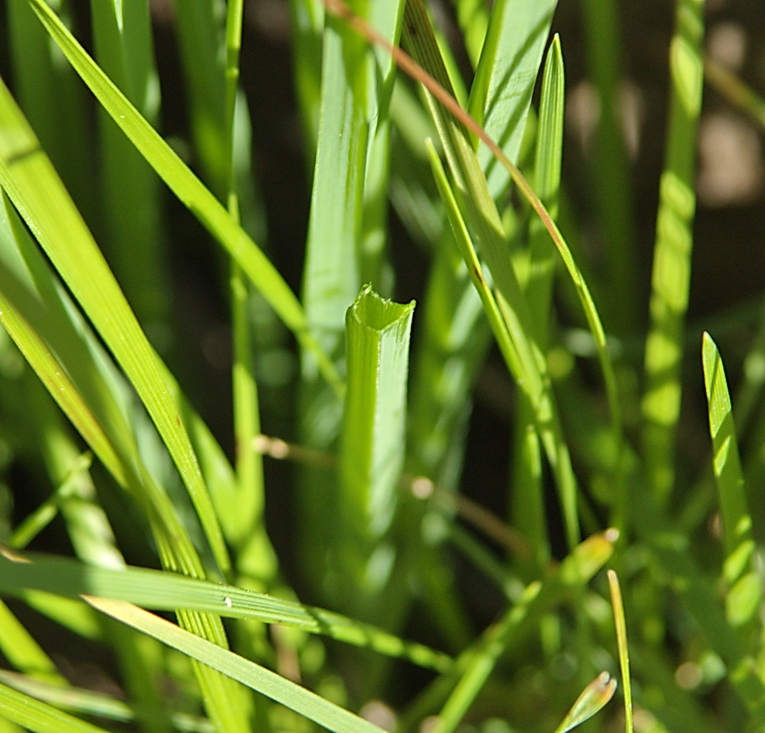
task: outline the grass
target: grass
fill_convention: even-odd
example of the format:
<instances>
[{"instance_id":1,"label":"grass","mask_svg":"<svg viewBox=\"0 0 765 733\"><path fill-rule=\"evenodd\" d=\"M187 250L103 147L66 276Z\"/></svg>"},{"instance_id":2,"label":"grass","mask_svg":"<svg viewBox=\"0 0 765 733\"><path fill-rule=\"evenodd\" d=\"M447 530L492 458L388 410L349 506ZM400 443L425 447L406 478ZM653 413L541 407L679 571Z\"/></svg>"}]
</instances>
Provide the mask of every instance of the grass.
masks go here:
<instances>
[{"instance_id":1,"label":"grass","mask_svg":"<svg viewBox=\"0 0 765 733\"><path fill-rule=\"evenodd\" d=\"M167 139L160 128L168 107L155 53L155 21L146 2L83 4L26 0L7 4L3 40L7 55L0 91L0 569L0 731L405 731L507 733L514 731L756 731L765 728L762 475L762 312L751 316L752 334L732 348L723 307L705 319L702 343L689 345L699 324L689 325L696 202L696 149L705 75L727 102L760 125L763 102L753 89L703 56L704 8L698 0L677 0L672 41L666 50L669 96L649 292L639 276L638 215L624 170L628 160L615 110L604 107L592 163L595 226L613 246L601 263L590 261L584 215L572 208L564 166L565 37L550 36L556 2L454 0L452 22L463 48L447 43L422 0L375 3L291 0L294 85L310 182L310 215L298 247L303 284L296 288L268 228L270 179L257 180L251 145L252 116L262 112L242 85L245 3L187 2L171 24L185 90L186 136ZM183 333L205 339L203 301L223 297L228 306L231 411L224 420ZM620 82L618 5L609 0L583 2L589 74L602 100L613 97ZM509 436L480 474L494 496L486 508L469 480L487 375L501 373L488 401L502 403ZM186 231L196 231L212 259L198 292L182 295ZM685 418L689 362L703 375L703 408ZM179 296L195 306L190 315L172 305ZM412 301L412 269L423 284ZM702 448L683 438L705 434Z\"/></svg>"}]
</instances>

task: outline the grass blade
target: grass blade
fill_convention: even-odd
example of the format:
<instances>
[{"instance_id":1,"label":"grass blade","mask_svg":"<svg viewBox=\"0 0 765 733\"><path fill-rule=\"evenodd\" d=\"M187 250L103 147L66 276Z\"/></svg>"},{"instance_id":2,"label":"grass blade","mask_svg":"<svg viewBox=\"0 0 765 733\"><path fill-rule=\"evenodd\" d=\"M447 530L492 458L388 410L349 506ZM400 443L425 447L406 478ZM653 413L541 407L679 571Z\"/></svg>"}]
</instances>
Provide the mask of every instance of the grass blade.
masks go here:
<instances>
[{"instance_id":1,"label":"grass blade","mask_svg":"<svg viewBox=\"0 0 765 733\"><path fill-rule=\"evenodd\" d=\"M723 525L723 536L726 557L723 574L727 587L726 603L730 624L737 626L753 621L762 600L763 579L757 569L755 542L752 533L752 517L748 507L732 409L724 368L718 349L708 333L704 333L702 350L705 384L708 404L709 426L714 451L713 468L716 480Z\"/></svg>"},{"instance_id":2,"label":"grass blade","mask_svg":"<svg viewBox=\"0 0 765 733\"><path fill-rule=\"evenodd\" d=\"M5 549L0 554L0 592L24 598L29 591L43 591L70 598L88 594L122 600L156 610L192 610L207 614L289 625L314 634L324 634L333 639L357 646L369 648L386 655L406 658L417 664L439 670L449 669L452 660L446 655L418 644L408 642L374 627L326 610L272 597L239 587L214 583L165 571L128 567L118 570L90 566L70 559L27 553L21 555Z\"/></svg>"},{"instance_id":3,"label":"grass blade","mask_svg":"<svg viewBox=\"0 0 765 733\"><path fill-rule=\"evenodd\" d=\"M576 483L568 452L561 434L543 355L531 335L530 316L508 254L502 223L465 129L438 103L428 96L429 104L447 157L458 194L457 199L464 211L464 217L491 272L503 328L507 333L507 337L495 336L499 342L506 337L512 345L513 357L508 367L531 404L535 415L535 423L557 481L568 544L575 546L579 533L576 511ZM421 1L406 5L404 37L410 45L415 58L445 89L449 89L449 79L438 51L427 15Z\"/></svg>"},{"instance_id":4,"label":"grass blade","mask_svg":"<svg viewBox=\"0 0 765 733\"><path fill-rule=\"evenodd\" d=\"M586 30L589 73L598 94L598 122L592 138L596 142L593 161L594 197L601 225L602 250L608 261L608 275L604 281L609 284L597 293L601 306L609 317L608 328L619 336L634 333L638 314L639 301L636 285L637 260L633 237L635 229L630 178L625 172L629 169L629 161L625 150L623 125L619 115L618 99L622 93L620 31L618 19L619 5L615 0L589 0L580 7Z\"/></svg>"},{"instance_id":5,"label":"grass blade","mask_svg":"<svg viewBox=\"0 0 765 733\"><path fill-rule=\"evenodd\" d=\"M382 729L306 689L269 670L183 630L167 621L125 602L89 597L88 601L93 607L114 618L211 667L258 692L280 703L328 729L337 733L385 733Z\"/></svg>"},{"instance_id":6,"label":"grass blade","mask_svg":"<svg viewBox=\"0 0 765 733\"><path fill-rule=\"evenodd\" d=\"M614 617L622 684L624 691L625 725L625 733L633 733L633 714L631 677L629 663L629 651L623 601L619 580L615 571L609 569L607 574Z\"/></svg>"},{"instance_id":7,"label":"grass blade","mask_svg":"<svg viewBox=\"0 0 765 733\"><path fill-rule=\"evenodd\" d=\"M305 315L296 297L268 259L252 240L231 218L215 197L188 168L93 62L80 45L61 23L55 14L43 0L29 0L46 29L104 108L184 205L192 212L247 274L285 324L305 348L315 354L320 370L330 384L341 393L342 386L336 372L307 329Z\"/></svg>"},{"instance_id":8,"label":"grass blade","mask_svg":"<svg viewBox=\"0 0 765 733\"><path fill-rule=\"evenodd\" d=\"M554 733L565 733L589 719L603 708L611 700L616 688L616 680L610 677L609 673L603 672L585 688Z\"/></svg>"},{"instance_id":9,"label":"grass blade","mask_svg":"<svg viewBox=\"0 0 765 733\"><path fill-rule=\"evenodd\" d=\"M458 682L438 716L438 720L433 729L433 733L452 733L479 693L495 666L501 655L505 653L510 643L521 634L522 630L533 624L559 599L564 591L583 587L603 566L611 555L618 532L610 530L605 533L588 538L574 549L564 560L553 576L542 581L535 581L526 588L519 602L505 614L501 620L487 629L477 644L462 653L456 664L461 674Z\"/></svg>"},{"instance_id":10,"label":"grass blade","mask_svg":"<svg viewBox=\"0 0 765 733\"><path fill-rule=\"evenodd\" d=\"M382 298L366 285L347 312L347 333L348 389L345 404L340 448L339 553L348 572L343 581L362 591L362 606L379 607L379 594L391 581L392 564L386 562L387 570L376 576L374 568L380 568L378 553L390 553L391 549L384 540L393 523L399 496L398 484L403 465L409 342L414 303L402 305Z\"/></svg>"},{"instance_id":11,"label":"grass blade","mask_svg":"<svg viewBox=\"0 0 765 733\"><path fill-rule=\"evenodd\" d=\"M704 25L702 0L678 0L676 4L676 25L670 53L671 87L669 130L666 143L665 164L661 179L652 280L649 335L646 342L645 363L646 386L642 401L643 433L643 452L649 485L663 503L667 501L674 482L673 455L681 395L680 374L685 316L688 302L692 241L692 224L695 211L694 177L696 152L696 133L702 97L703 73L701 56Z\"/></svg>"},{"instance_id":12,"label":"grass blade","mask_svg":"<svg viewBox=\"0 0 765 733\"><path fill-rule=\"evenodd\" d=\"M158 333L166 321L169 309L167 295L169 288L167 265L164 258L165 234L163 230L158 180L146 162L107 114L101 112L98 119L98 159L101 164L102 219L105 223L104 241L109 243L106 254L133 308L149 333ZM153 43L148 3L144 0L126 3L110 0L90 5L96 57L101 68L148 121L155 122L159 111L159 83L153 57Z\"/></svg>"},{"instance_id":13,"label":"grass blade","mask_svg":"<svg viewBox=\"0 0 765 733\"><path fill-rule=\"evenodd\" d=\"M212 550L223 573L229 573L230 564L218 522L191 446L176 406L163 379L159 360L140 327L101 254L31 130L4 85L0 87L0 119L6 132L0 139L0 183L34 232L59 272L131 380L163 438L194 503Z\"/></svg>"},{"instance_id":14,"label":"grass blade","mask_svg":"<svg viewBox=\"0 0 765 733\"><path fill-rule=\"evenodd\" d=\"M74 717L40 701L0 683L0 717L14 722L35 733L107 733L106 730Z\"/></svg>"},{"instance_id":15,"label":"grass blade","mask_svg":"<svg viewBox=\"0 0 765 733\"><path fill-rule=\"evenodd\" d=\"M481 51L467 109L470 114L499 146L509 160L516 161L524 132L534 84L540 68L544 50L557 0L499 0L492 6L487 33ZM486 175L490 191L495 199L502 195L510 183L510 175L487 145L481 143L477 151L480 164Z\"/></svg>"}]
</instances>

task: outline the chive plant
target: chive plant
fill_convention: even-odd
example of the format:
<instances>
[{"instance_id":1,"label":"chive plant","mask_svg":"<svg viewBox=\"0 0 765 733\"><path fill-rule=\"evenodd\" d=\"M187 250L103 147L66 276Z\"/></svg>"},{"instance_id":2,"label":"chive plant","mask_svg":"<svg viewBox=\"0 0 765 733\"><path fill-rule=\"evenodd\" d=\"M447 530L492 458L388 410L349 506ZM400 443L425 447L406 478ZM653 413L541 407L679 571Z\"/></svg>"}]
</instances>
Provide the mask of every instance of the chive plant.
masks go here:
<instances>
[{"instance_id":1,"label":"chive plant","mask_svg":"<svg viewBox=\"0 0 765 733\"><path fill-rule=\"evenodd\" d=\"M241 77L270 71L244 66L246 2L183 0L165 26L183 85L187 133L170 139L162 128L171 103L156 50L158 21L151 2L13 0L1 7L4 62L0 86L0 730L71 731L467 731L760 730L765 724L761 467L763 314L757 314L731 389L712 318L700 342L689 346L696 151L704 77L759 125L763 103L754 90L703 57L705 15L702 0L676 0L673 36L666 53L669 95L649 294L640 287L637 221L616 108L607 106L620 84L620 6L612 0L581 0L588 68L602 108L593 163L596 224L612 246L603 267L589 263L581 218L569 207L563 164L566 38L552 33L556 0L452 0L445 26L425 0L289 0L295 95L310 204L297 256L303 279L294 281L269 233L268 178L257 179L251 133L262 102L247 95ZM211 266L183 303L223 297L229 307L231 416L226 430L210 428L201 366L183 338L205 339L203 308L186 315L172 306L191 255L186 231L205 244ZM475 501L462 469L473 460L472 408L493 369L509 435L496 462L509 468L491 508ZM689 361L698 366L705 448L687 454L681 410ZM409 262L422 263L416 300L406 288ZM270 472L263 462L288 459L291 471ZM77 669L96 658L90 682Z\"/></svg>"}]
</instances>

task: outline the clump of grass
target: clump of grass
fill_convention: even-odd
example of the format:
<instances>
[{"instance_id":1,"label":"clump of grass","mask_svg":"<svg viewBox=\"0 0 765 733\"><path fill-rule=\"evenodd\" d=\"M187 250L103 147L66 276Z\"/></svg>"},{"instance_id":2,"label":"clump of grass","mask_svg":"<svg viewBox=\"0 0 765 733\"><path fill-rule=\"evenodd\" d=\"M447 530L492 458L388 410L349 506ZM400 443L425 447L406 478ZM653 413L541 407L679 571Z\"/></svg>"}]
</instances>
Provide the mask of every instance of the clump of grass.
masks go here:
<instances>
[{"instance_id":1,"label":"clump of grass","mask_svg":"<svg viewBox=\"0 0 765 733\"><path fill-rule=\"evenodd\" d=\"M465 57L455 57L423 1L353 3L294 0L290 5L297 96L311 185L300 289L289 285L270 237L250 149L251 122L240 78L244 4L191 2L177 8L173 26L189 102L185 161L156 129L163 109L148 2L102 2L91 7L92 55L76 39L84 34L66 6L32 0L8 4L5 34L11 74L0 86L0 318L0 440L3 470L0 491L0 724L2 730L301 731L410 731L621 730L756 730L765 722L762 643L762 502L753 488L761 413L756 369L743 376L744 431L737 432L721 353L709 333L701 347L710 446L691 458L678 443L695 207L695 136L702 105L704 9L698 0L678 0L669 57L670 95L650 294L640 293L631 196L619 176L626 160L612 109L600 117L602 146L596 155L598 224L615 246L606 268L591 267L579 242L581 222L563 207L564 38L550 37L555 0L453 4ZM228 298L231 345L231 429L214 434L187 395L205 390L187 382L198 366L180 358L183 317L170 306L182 227L165 213L162 183L206 232L219 266L203 287ZM509 466L498 515L475 501L463 483L473 400L485 366L499 360L506 376ZM616 4L586 3L591 74L604 100L618 84ZM390 222L394 212L427 262L422 295L409 303ZM287 478L264 471L264 456L292 459L295 471ZM86 684L75 670L98 649L97 684ZM736 83L712 66L714 83L731 90ZM763 358L759 335L746 356L750 365ZM284 437L262 434L291 415ZM612 703L619 669L625 711ZM749 91L744 111L763 106Z\"/></svg>"}]
</instances>

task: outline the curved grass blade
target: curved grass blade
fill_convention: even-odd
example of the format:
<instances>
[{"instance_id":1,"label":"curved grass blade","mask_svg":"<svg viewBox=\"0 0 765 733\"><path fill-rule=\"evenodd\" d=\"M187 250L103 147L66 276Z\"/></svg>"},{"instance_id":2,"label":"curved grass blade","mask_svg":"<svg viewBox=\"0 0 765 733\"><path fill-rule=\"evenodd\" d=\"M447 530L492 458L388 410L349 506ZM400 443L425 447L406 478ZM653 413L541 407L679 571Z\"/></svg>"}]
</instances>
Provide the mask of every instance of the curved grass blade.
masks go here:
<instances>
[{"instance_id":1,"label":"curved grass blade","mask_svg":"<svg viewBox=\"0 0 765 733\"><path fill-rule=\"evenodd\" d=\"M473 118L499 146L509 160L516 160L526 125L526 119L557 0L499 0L493 4L485 38L470 95L467 111ZM486 144L482 143L477 150L478 158L485 173L492 196L496 199L505 191L510 182L510 175Z\"/></svg>"},{"instance_id":2,"label":"curved grass blade","mask_svg":"<svg viewBox=\"0 0 765 733\"><path fill-rule=\"evenodd\" d=\"M572 548L580 538L576 508L576 482L567 448L562 438L554 400L543 354L533 338L529 312L509 256L507 243L500 217L475 153L461 120L456 122L446 109L428 95L427 100L439 134L454 181L455 196L478 249L486 261L492 278L503 329L512 348L513 355L508 367L533 408L535 423L556 479L561 502L567 541ZM421 2L411 2L406 5L404 37L411 46L414 57L448 89L449 81L427 15Z\"/></svg>"},{"instance_id":3,"label":"curved grass blade","mask_svg":"<svg viewBox=\"0 0 765 733\"><path fill-rule=\"evenodd\" d=\"M106 730L84 721L14 689L0 682L0 717L14 722L35 733L108 733Z\"/></svg>"},{"instance_id":4,"label":"curved grass blade","mask_svg":"<svg viewBox=\"0 0 765 733\"><path fill-rule=\"evenodd\" d=\"M164 440L194 504L212 551L222 571L228 574L230 566L221 531L194 453L163 371L163 366L140 328L91 236L5 86L0 84L0 181L46 250L51 260L58 269L133 383ZM169 498L147 475L137 475L133 469L134 486L148 490L150 513L163 565L195 575L204 575L204 569L185 529L169 529L177 517ZM236 730L240 725L241 706L231 704L231 695L240 693L228 680L206 667L197 667L210 714L224 730ZM180 622L195 632L224 646L228 643L220 619L179 611ZM61 371L54 368L51 379L62 379Z\"/></svg>"},{"instance_id":5,"label":"curved grass blade","mask_svg":"<svg viewBox=\"0 0 765 733\"><path fill-rule=\"evenodd\" d=\"M43 0L29 0L46 29L101 104L177 197L200 221L239 265L307 351L315 354L321 373L338 393L342 393L343 386L335 370L308 330L304 312L293 292L272 264L254 242L231 218L224 208L102 72Z\"/></svg>"},{"instance_id":6,"label":"curved grass blade","mask_svg":"<svg viewBox=\"0 0 765 733\"><path fill-rule=\"evenodd\" d=\"M0 669L0 682L39 701L52 705L59 711L63 710L75 714L93 716L118 722L135 724L138 717L134 708L124 701L99 692L70 686L53 685ZM174 713L172 717L173 729L186 733L216 733L208 719L181 713Z\"/></svg>"},{"instance_id":7,"label":"curved grass blade","mask_svg":"<svg viewBox=\"0 0 765 733\"><path fill-rule=\"evenodd\" d=\"M0 552L0 593L23 597L28 591L43 591L70 598L86 594L122 600L157 610L176 610L183 609L221 616L255 620L266 623L278 623L293 626L314 634L321 634L352 645L369 648L385 655L405 658L419 665L443 671L451 666L452 661L447 655L416 643L408 642L374 627L326 610L261 594L241 587L219 584L170 572L133 567L115 570L90 566L70 559L29 553L19 554L6 549Z\"/></svg>"},{"instance_id":8,"label":"curved grass blade","mask_svg":"<svg viewBox=\"0 0 765 733\"><path fill-rule=\"evenodd\" d=\"M634 274L639 270L634 239L635 225L630 176L624 174L631 167L625 148L623 125L619 113L623 80L621 66L622 51L619 40L622 36L619 20L621 9L617 0L589 0L580 7L585 30L588 71L597 93L598 118L593 136L594 146L592 168L594 205L597 211L600 224L603 255L607 262L606 286L595 292L604 311L608 316L608 327L619 337L635 333L637 324L641 323L643 303L636 286L639 280Z\"/></svg>"},{"instance_id":9,"label":"curved grass blade","mask_svg":"<svg viewBox=\"0 0 765 733\"><path fill-rule=\"evenodd\" d=\"M585 688L560 724L556 729L555 733L566 733L592 717L604 707L611 699L617 686L616 680L612 678L608 672L603 672Z\"/></svg>"},{"instance_id":10,"label":"curved grass blade","mask_svg":"<svg viewBox=\"0 0 765 733\"><path fill-rule=\"evenodd\" d=\"M0 86L0 123L4 132L0 137L0 182L92 322L112 351L143 401L170 453L194 503L211 548L223 573L229 573L230 564L218 522L193 451L174 402L163 379L158 358L140 327L91 235L6 87Z\"/></svg>"},{"instance_id":11,"label":"curved grass blade","mask_svg":"<svg viewBox=\"0 0 765 733\"><path fill-rule=\"evenodd\" d=\"M440 686L458 674L459 678L441 711L431 733L453 733L480 692L498 661L512 642L516 640L562 597L564 593L575 588L582 588L600 570L610 557L619 533L615 530L609 530L585 540L566 557L553 575L542 581L535 581L526 587L518 603L505 613L501 619L486 630L476 644L461 654L455 665L455 671L452 675L443 677L435 683Z\"/></svg>"},{"instance_id":12,"label":"curved grass blade","mask_svg":"<svg viewBox=\"0 0 765 733\"><path fill-rule=\"evenodd\" d=\"M335 733L384 733L383 729L281 676L242 657L189 633L167 621L125 602L93 597L87 597L88 603L98 610L148 635L204 664L209 666L250 688L282 704Z\"/></svg>"},{"instance_id":13,"label":"curved grass blade","mask_svg":"<svg viewBox=\"0 0 765 733\"><path fill-rule=\"evenodd\" d=\"M165 254L165 233L163 225L159 182L150 167L106 113L101 112L98 117L97 145L103 213L105 253L137 316L149 334L160 331L167 318L170 307L168 269ZM90 6L96 59L103 70L147 120L153 123L158 117L160 97L159 82L154 60L152 31L148 3L144 1L126 3L107 0Z\"/></svg>"},{"instance_id":14,"label":"curved grass blade","mask_svg":"<svg viewBox=\"0 0 765 733\"><path fill-rule=\"evenodd\" d=\"M541 478L543 474L542 459L538 434L533 430L534 416L524 404L516 411L515 443L511 482L514 487L525 486L525 490L512 492L511 521L518 530L529 538L534 547L534 556L540 568L548 563L551 555ZM536 147L534 179L536 192L548 208L552 216L557 216L561 169L565 81L560 39L556 34L549 48L543 73ZM527 273L523 283L535 338L544 352L548 350L553 280L556 262L555 251L549 246L549 238L539 219L535 218L529 223Z\"/></svg>"}]
</instances>

